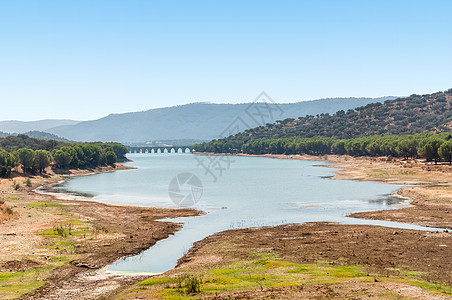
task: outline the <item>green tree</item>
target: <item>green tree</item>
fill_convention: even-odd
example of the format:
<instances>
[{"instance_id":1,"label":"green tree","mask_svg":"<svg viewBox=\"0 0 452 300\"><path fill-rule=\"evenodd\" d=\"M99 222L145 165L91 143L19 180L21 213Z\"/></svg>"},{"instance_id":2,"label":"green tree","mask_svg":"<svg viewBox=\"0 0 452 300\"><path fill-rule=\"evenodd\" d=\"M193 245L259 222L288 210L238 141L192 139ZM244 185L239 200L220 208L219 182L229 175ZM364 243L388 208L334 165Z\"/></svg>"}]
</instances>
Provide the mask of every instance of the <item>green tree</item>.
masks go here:
<instances>
[{"instance_id":1,"label":"green tree","mask_svg":"<svg viewBox=\"0 0 452 300\"><path fill-rule=\"evenodd\" d=\"M73 168L78 168L79 166L78 154L76 150L74 147L68 146L64 146L59 149L67 153L70 157L70 167Z\"/></svg>"},{"instance_id":2,"label":"green tree","mask_svg":"<svg viewBox=\"0 0 452 300\"><path fill-rule=\"evenodd\" d=\"M345 146L345 142L342 140L340 140L336 142L332 145L332 152L335 154L346 154Z\"/></svg>"},{"instance_id":3,"label":"green tree","mask_svg":"<svg viewBox=\"0 0 452 300\"><path fill-rule=\"evenodd\" d=\"M19 167L20 163L20 161L18 155L16 151L12 152L10 152L9 155L8 160L8 164L11 168L15 168Z\"/></svg>"},{"instance_id":4,"label":"green tree","mask_svg":"<svg viewBox=\"0 0 452 300\"><path fill-rule=\"evenodd\" d=\"M396 147L396 152L397 152L399 156L405 157L407 160L409 157L413 158L416 156L417 152L417 142L413 139L405 139L401 141L400 141Z\"/></svg>"},{"instance_id":5,"label":"green tree","mask_svg":"<svg viewBox=\"0 0 452 300\"><path fill-rule=\"evenodd\" d=\"M36 150L35 153L34 169L39 170L39 171L41 174L43 170L49 166L52 160L52 158L50 152L46 150Z\"/></svg>"},{"instance_id":6,"label":"green tree","mask_svg":"<svg viewBox=\"0 0 452 300\"><path fill-rule=\"evenodd\" d=\"M381 154L380 149L380 143L376 141L373 142L368 144L367 144L365 148L366 153L371 156L379 156Z\"/></svg>"},{"instance_id":7,"label":"green tree","mask_svg":"<svg viewBox=\"0 0 452 300\"><path fill-rule=\"evenodd\" d=\"M0 149L0 177L9 177L11 173L12 166L11 165L10 153L2 149Z\"/></svg>"},{"instance_id":8,"label":"green tree","mask_svg":"<svg viewBox=\"0 0 452 300\"><path fill-rule=\"evenodd\" d=\"M83 146L83 150L85 157L85 161L86 165L92 167L96 167L99 165L102 151L101 147L96 145L86 144L84 145Z\"/></svg>"},{"instance_id":9,"label":"green tree","mask_svg":"<svg viewBox=\"0 0 452 300\"><path fill-rule=\"evenodd\" d=\"M429 161L434 160L434 161L436 165L439 159L439 155L438 151L440 147L443 142L442 140L435 138L431 139L429 139L425 144L422 149L422 155Z\"/></svg>"},{"instance_id":10,"label":"green tree","mask_svg":"<svg viewBox=\"0 0 452 300\"><path fill-rule=\"evenodd\" d=\"M85 156L83 149L83 145L79 144L78 144L73 147L74 151L75 149L77 161L78 167L83 167L86 165Z\"/></svg>"},{"instance_id":11,"label":"green tree","mask_svg":"<svg viewBox=\"0 0 452 300\"><path fill-rule=\"evenodd\" d=\"M61 168L65 169L69 167L71 163L71 157L69 153L65 151L61 150L55 150L53 153L54 160L56 164L59 168Z\"/></svg>"},{"instance_id":12,"label":"green tree","mask_svg":"<svg viewBox=\"0 0 452 300\"><path fill-rule=\"evenodd\" d=\"M439 154L439 155L444 161L448 161L451 165L452 163L452 141L450 140L448 141L447 141L442 144L441 145L438 150Z\"/></svg>"},{"instance_id":13,"label":"green tree","mask_svg":"<svg viewBox=\"0 0 452 300\"><path fill-rule=\"evenodd\" d=\"M111 142L113 143L109 143L105 144L107 145L113 149L113 151L117 158L117 160L123 160L127 157L124 156L128 153L127 147L119 143L115 143Z\"/></svg>"},{"instance_id":14,"label":"green tree","mask_svg":"<svg viewBox=\"0 0 452 300\"><path fill-rule=\"evenodd\" d=\"M117 158L117 157L114 151L107 151L106 153L105 151L105 155L106 163L109 165L114 166L115 162L116 164Z\"/></svg>"},{"instance_id":15,"label":"green tree","mask_svg":"<svg viewBox=\"0 0 452 300\"><path fill-rule=\"evenodd\" d=\"M22 148L18 150L17 153L19 160L23 167L23 171L26 172L30 171L32 168L34 164L35 157L35 153L32 149Z\"/></svg>"}]
</instances>

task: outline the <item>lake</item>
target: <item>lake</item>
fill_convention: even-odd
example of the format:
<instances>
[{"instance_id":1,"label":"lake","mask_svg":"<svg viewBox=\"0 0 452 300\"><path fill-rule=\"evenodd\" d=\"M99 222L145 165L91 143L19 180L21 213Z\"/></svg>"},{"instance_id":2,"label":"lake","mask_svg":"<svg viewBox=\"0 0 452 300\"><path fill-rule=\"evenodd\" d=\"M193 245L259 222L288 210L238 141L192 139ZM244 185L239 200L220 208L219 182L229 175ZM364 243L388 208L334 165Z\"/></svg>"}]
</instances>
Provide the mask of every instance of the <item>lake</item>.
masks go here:
<instances>
[{"instance_id":1,"label":"lake","mask_svg":"<svg viewBox=\"0 0 452 300\"><path fill-rule=\"evenodd\" d=\"M162 207L178 207L172 200L181 200L169 197L169 184L180 173L195 175L203 185L201 189L197 182L194 187L187 184L171 195L187 195L194 191L196 200L201 197L192 207L207 212L204 216L176 219L175 221L184 223L183 229L167 239L160 241L154 246L139 255L119 260L108 268L112 271L161 273L171 269L176 265L177 260L189 250L194 242L214 233L230 229L318 221L325 221L352 224L368 224L410 229L427 229L420 226L392 222L356 219L345 217L348 213L387 209L394 209L407 204L404 200L390 195L402 186L369 182L347 181L330 179L336 169L321 167L327 162L276 159L257 157L210 157L181 153L174 154L161 153L157 154L127 154L133 161L125 164L137 169L98 174L73 178L56 187L55 190L73 193L73 199L83 195L90 195L96 201L113 204Z\"/></svg>"}]
</instances>

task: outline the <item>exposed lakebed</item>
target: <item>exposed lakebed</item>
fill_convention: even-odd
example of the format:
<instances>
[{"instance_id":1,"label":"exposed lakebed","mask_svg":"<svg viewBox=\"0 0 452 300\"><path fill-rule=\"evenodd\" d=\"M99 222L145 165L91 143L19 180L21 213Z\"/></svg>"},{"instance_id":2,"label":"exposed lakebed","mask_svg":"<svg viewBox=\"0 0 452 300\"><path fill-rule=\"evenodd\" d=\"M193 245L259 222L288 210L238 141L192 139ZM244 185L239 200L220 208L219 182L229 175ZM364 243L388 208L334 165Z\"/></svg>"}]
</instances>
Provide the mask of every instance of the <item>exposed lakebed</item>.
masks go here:
<instances>
[{"instance_id":1,"label":"exposed lakebed","mask_svg":"<svg viewBox=\"0 0 452 300\"><path fill-rule=\"evenodd\" d=\"M170 183L178 174L185 173L194 174L202 183L202 190L197 185L195 191L187 184L181 187L180 194L195 192L203 196L191 207L207 212L202 216L173 220L184 223L183 229L167 239L163 240L139 255L122 259L108 268L112 271L161 273L171 269L194 242L214 233L230 229L319 221L337 222L349 224L368 224L410 229L428 229L420 226L384 221L353 219L346 217L348 213L388 209L395 209L408 204L406 200L391 195L402 186L368 182L337 180L331 178L334 169L317 167L327 162L273 159L256 157L209 157L187 154L128 154L133 161L126 164L136 169L77 177L54 187L55 191L71 193L73 198L89 195L96 201L115 204L162 207L177 207L169 197L168 190ZM201 167L210 165L209 169Z\"/></svg>"}]
</instances>

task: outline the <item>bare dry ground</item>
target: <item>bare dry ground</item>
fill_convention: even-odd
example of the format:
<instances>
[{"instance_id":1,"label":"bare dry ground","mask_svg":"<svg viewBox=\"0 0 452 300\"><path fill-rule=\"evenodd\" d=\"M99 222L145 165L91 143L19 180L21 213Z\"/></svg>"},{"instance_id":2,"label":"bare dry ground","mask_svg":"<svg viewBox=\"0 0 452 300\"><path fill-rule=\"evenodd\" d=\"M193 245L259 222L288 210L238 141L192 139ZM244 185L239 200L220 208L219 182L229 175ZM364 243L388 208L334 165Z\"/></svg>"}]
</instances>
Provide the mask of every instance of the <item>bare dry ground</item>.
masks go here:
<instances>
[{"instance_id":1,"label":"bare dry ground","mask_svg":"<svg viewBox=\"0 0 452 300\"><path fill-rule=\"evenodd\" d=\"M27 186L26 178L18 177L11 179L3 179L0 186L3 200L12 210L12 217L0 223L0 298L4 299L20 297L26 299L94 299L107 294L119 287L142 280L149 276L123 276L107 274L102 268L122 257L137 254L180 229L181 225L168 222L157 222L156 219L190 216L198 215L200 212L188 209L158 209L108 205L86 201L74 201L56 200L53 196L38 194L32 191L37 186L60 181L64 177L53 173L45 177L37 176L30 178L31 186ZM88 173L111 170L111 169L75 171L71 175L82 175ZM17 190L13 187L16 183L20 185Z\"/></svg>"},{"instance_id":2,"label":"bare dry ground","mask_svg":"<svg viewBox=\"0 0 452 300\"><path fill-rule=\"evenodd\" d=\"M452 299L452 234L444 232L426 232L411 230L397 230L383 227L356 225L342 225L330 223L308 223L249 229L231 230L213 235L195 244L188 254L180 260L177 268L162 275L142 282L118 294L117 299L301 299ZM187 285L177 279L188 274L201 279L200 294L186 294Z\"/></svg>"}]
</instances>

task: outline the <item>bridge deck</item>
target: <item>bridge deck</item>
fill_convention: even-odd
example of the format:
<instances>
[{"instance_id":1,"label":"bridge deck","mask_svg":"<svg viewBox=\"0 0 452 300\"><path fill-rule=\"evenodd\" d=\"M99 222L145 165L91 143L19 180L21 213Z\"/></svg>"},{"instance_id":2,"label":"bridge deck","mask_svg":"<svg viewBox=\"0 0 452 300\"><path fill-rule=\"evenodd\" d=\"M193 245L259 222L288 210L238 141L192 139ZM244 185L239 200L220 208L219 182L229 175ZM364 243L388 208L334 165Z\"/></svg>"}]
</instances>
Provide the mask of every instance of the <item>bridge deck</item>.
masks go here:
<instances>
[{"instance_id":1,"label":"bridge deck","mask_svg":"<svg viewBox=\"0 0 452 300\"><path fill-rule=\"evenodd\" d=\"M129 153L188 153L193 152L193 150L192 146L151 146L133 147L129 146L131 147L127 147Z\"/></svg>"}]
</instances>

